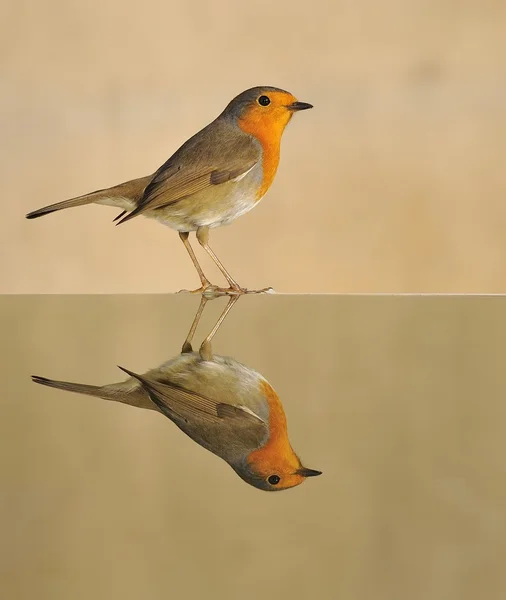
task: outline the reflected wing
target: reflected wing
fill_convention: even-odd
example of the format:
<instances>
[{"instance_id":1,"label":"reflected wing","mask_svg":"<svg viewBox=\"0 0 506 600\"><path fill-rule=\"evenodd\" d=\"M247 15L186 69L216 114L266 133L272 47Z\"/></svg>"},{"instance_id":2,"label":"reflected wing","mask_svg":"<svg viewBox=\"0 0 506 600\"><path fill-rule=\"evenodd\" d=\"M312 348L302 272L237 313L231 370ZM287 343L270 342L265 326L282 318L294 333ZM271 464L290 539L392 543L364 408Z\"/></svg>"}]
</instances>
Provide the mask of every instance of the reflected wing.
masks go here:
<instances>
[{"instance_id":1,"label":"reflected wing","mask_svg":"<svg viewBox=\"0 0 506 600\"><path fill-rule=\"evenodd\" d=\"M163 414L172 419L176 417L187 422L191 417L211 423L223 425L232 424L236 427L251 429L257 433L259 438L263 438L267 431L267 424L257 415L238 406L218 402L189 390L170 384L158 382L132 372L122 367L118 367L124 372L140 381L152 400Z\"/></svg>"}]
</instances>

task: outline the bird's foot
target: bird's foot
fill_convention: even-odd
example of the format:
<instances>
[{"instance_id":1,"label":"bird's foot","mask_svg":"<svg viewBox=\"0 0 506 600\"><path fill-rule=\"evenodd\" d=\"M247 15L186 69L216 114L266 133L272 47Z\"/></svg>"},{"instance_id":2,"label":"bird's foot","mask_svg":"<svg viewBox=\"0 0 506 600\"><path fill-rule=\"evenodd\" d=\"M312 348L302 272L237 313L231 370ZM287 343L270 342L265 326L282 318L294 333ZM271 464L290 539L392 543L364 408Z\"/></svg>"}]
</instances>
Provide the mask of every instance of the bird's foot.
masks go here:
<instances>
[{"instance_id":1,"label":"bird's foot","mask_svg":"<svg viewBox=\"0 0 506 600\"><path fill-rule=\"evenodd\" d=\"M267 287L262 289L254 290L244 290L244 293L249 294L274 294L275 292L273 288L271 287Z\"/></svg>"},{"instance_id":2,"label":"bird's foot","mask_svg":"<svg viewBox=\"0 0 506 600\"><path fill-rule=\"evenodd\" d=\"M178 293L200 294L209 299L211 299L222 296L233 296L251 294L274 293L273 287L269 287L257 290L249 290L238 285L231 286L227 288L219 287L208 282L205 282L200 288L193 290L182 289Z\"/></svg>"},{"instance_id":3,"label":"bird's foot","mask_svg":"<svg viewBox=\"0 0 506 600\"><path fill-rule=\"evenodd\" d=\"M238 286L231 286L228 288L218 288L223 293L229 295L239 295L252 294L275 293L272 287L265 288L256 290L252 290L245 288L243 288L237 285Z\"/></svg>"},{"instance_id":4,"label":"bird's foot","mask_svg":"<svg viewBox=\"0 0 506 600\"><path fill-rule=\"evenodd\" d=\"M208 282L203 284L200 288L193 290L189 290L183 289L178 292L179 293L199 294L203 296L207 299L212 299L223 296L227 296L240 294L245 293L241 288L222 288Z\"/></svg>"}]
</instances>

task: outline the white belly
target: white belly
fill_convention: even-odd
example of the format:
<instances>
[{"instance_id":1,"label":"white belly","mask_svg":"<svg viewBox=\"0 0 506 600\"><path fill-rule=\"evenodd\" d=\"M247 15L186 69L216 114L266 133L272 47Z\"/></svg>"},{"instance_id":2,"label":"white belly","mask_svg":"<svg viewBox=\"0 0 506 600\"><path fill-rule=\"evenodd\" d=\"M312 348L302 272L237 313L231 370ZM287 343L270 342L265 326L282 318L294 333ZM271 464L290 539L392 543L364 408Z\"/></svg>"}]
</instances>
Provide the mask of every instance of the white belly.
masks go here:
<instances>
[{"instance_id":1,"label":"white belly","mask_svg":"<svg viewBox=\"0 0 506 600\"><path fill-rule=\"evenodd\" d=\"M193 231L200 227L215 228L229 223L254 208L259 200L258 191L263 175L261 164L258 164L235 180L216 186L212 186L189 197L184 198L160 211L152 210L147 216L157 219L170 227L179 231Z\"/></svg>"}]
</instances>

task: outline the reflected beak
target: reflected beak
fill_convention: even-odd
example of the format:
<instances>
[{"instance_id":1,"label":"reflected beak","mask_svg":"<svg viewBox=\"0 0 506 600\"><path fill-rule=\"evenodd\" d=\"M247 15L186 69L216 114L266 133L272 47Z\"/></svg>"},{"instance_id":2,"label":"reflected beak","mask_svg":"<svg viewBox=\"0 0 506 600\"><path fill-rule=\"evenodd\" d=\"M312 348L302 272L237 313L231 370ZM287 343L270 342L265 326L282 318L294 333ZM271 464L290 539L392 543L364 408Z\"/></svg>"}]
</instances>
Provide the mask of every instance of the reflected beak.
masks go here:
<instances>
[{"instance_id":1,"label":"reflected beak","mask_svg":"<svg viewBox=\"0 0 506 600\"><path fill-rule=\"evenodd\" d=\"M309 104L310 103L299 102L297 101L287 106L288 109L294 112L313 108L313 105Z\"/></svg>"},{"instance_id":2,"label":"reflected beak","mask_svg":"<svg viewBox=\"0 0 506 600\"><path fill-rule=\"evenodd\" d=\"M301 467L295 472L298 474L304 477L312 477L321 475L322 473L321 471L310 469L305 467Z\"/></svg>"}]
</instances>

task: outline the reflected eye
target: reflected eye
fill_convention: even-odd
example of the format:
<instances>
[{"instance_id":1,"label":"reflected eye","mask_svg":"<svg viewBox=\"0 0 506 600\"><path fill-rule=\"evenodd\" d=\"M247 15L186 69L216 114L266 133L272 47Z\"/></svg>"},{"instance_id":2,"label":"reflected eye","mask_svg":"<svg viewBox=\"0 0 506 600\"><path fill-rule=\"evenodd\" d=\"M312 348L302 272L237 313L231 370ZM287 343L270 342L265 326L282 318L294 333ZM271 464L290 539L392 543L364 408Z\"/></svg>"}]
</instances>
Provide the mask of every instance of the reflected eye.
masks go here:
<instances>
[{"instance_id":1,"label":"reflected eye","mask_svg":"<svg viewBox=\"0 0 506 600\"><path fill-rule=\"evenodd\" d=\"M280 479L280 477L276 475L270 475L268 479L269 484L273 485L277 485L279 483Z\"/></svg>"},{"instance_id":2,"label":"reflected eye","mask_svg":"<svg viewBox=\"0 0 506 600\"><path fill-rule=\"evenodd\" d=\"M267 96L263 95L258 98L258 103L263 106L266 106L270 104L270 100Z\"/></svg>"}]
</instances>

